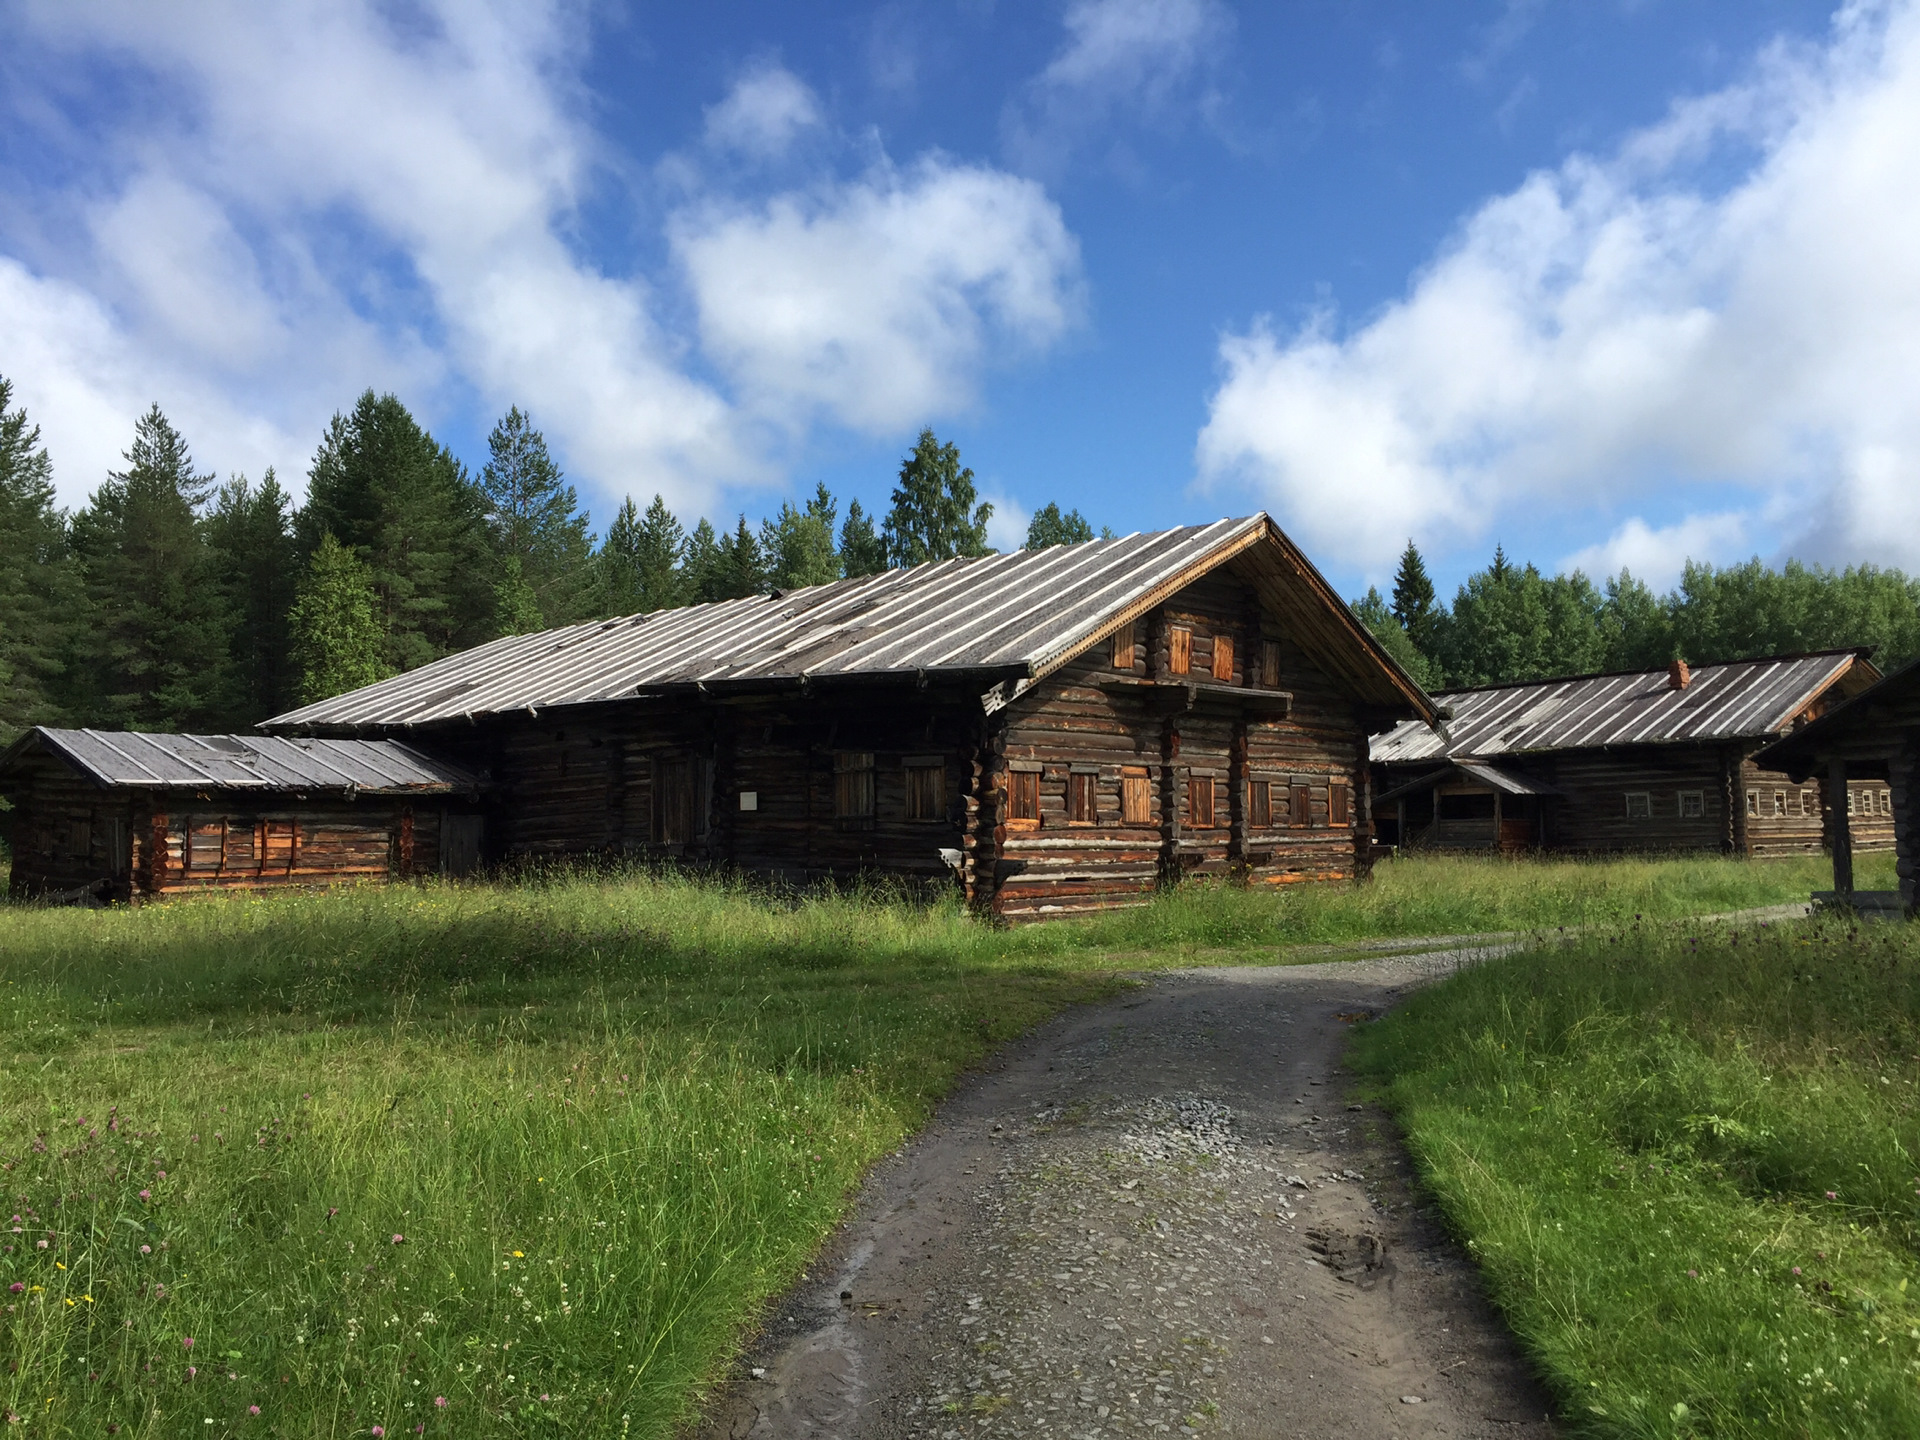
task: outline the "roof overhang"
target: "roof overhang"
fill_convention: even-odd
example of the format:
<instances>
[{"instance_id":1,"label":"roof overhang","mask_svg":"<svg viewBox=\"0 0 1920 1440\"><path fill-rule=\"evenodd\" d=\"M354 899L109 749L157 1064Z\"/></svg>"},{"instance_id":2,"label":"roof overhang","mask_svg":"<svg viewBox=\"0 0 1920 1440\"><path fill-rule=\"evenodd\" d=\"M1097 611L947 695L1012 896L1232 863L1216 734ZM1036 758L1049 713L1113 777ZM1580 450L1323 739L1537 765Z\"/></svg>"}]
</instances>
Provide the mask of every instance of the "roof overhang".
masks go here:
<instances>
[{"instance_id":1,"label":"roof overhang","mask_svg":"<svg viewBox=\"0 0 1920 1440\"><path fill-rule=\"evenodd\" d=\"M1513 796L1561 796L1563 792L1548 784L1478 761L1448 761L1421 775L1388 790L1373 799L1375 806L1438 787L1443 784L1465 782Z\"/></svg>"}]
</instances>

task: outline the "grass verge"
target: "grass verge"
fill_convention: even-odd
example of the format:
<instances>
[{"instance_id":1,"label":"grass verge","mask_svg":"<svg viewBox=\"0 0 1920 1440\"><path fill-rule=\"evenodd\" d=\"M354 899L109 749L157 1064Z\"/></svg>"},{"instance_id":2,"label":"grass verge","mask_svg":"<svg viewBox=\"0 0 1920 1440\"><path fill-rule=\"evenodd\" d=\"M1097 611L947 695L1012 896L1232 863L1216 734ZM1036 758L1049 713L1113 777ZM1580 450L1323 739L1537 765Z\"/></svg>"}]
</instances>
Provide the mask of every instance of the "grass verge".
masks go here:
<instances>
[{"instance_id":1,"label":"grass verge","mask_svg":"<svg viewBox=\"0 0 1920 1440\"><path fill-rule=\"evenodd\" d=\"M1798 922L1738 931L1682 926L1632 926L1493 961L1456 976L1356 1034L1352 1063L1381 1083L1430 1187L1476 1257L1494 1296L1579 1432L1611 1436L1803 1437L1920 1434L1920 1064L1920 928Z\"/></svg>"}]
</instances>

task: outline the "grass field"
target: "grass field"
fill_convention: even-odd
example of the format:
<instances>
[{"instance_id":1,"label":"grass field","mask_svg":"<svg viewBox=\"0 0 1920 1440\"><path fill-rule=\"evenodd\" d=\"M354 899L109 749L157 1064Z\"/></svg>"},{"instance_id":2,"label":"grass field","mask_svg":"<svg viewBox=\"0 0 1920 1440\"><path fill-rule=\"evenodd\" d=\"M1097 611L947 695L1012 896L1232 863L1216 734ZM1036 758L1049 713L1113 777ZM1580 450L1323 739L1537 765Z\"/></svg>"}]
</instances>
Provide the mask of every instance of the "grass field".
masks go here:
<instances>
[{"instance_id":1,"label":"grass field","mask_svg":"<svg viewBox=\"0 0 1920 1440\"><path fill-rule=\"evenodd\" d=\"M1353 1061L1385 1087L1427 1181L1477 1257L1497 1301L1580 1431L1606 1436L1870 1437L1920 1434L1920 928L1800 922L1728 934L1712 926L1629 926L1501 959L1457 976L1357 1034Z\"/></svg>"},{"instance_id":2,"label":"grass field","mask_svg":"<svg viewBox=\"0 0 1920 1440\"><path fill-rule=\"evenodd\" d=\"M6 908L0 931L0 1186L9 1219L0 1238L0 1404L33 1435L225 1435L670 1435L763 1304L802 1270L868 1164L906 1137L965 1066L1061 1006L1112 991L1112 972L1195 958L1273 960L1284 945L1720 910L1805 896L1818 865L1679 860L1591 865L1428 860L1384 867L1375 885L1259 894L1191 887L1122 917L996 933L947 906L912 906L879 894L782 898L648 874L538 876L516 884L209 900L106 913Z\"/></svg>"}]
</instances>

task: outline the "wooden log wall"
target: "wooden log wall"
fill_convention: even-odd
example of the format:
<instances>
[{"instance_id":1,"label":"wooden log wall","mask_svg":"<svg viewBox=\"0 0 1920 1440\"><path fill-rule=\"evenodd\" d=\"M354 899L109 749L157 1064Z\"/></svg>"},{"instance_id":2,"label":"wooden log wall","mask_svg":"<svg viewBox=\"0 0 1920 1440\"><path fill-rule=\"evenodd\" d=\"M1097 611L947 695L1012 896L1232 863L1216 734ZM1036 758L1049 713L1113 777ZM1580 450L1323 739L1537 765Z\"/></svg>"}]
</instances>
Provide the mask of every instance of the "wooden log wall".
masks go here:
<instances>
[{"instance_id":1,"label":"wooden log wall","mask_svg":"<svg viewBox=\"0 0 1920 1440\"><path fill-rule=\"evenodd\" d=\"M1824 787L1817 776L1798 784L1782 773L1764 770L1744 755L1738 770L1737 790L1750 855L1818 853L1827 847ZM1891 788L1887 781L1876 779L1849 780L1853 814L1849 826L1854 852L1893 850L1895 838Z\"/></svg>"}]
</instances>

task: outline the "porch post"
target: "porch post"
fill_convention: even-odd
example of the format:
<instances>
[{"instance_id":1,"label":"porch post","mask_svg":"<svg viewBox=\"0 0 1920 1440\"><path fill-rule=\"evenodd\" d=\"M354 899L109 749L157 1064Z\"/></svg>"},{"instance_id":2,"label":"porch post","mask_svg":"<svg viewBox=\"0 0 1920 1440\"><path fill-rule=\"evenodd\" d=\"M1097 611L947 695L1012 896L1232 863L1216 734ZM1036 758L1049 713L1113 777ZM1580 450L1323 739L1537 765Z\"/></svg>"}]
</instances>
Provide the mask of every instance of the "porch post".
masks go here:
<instances>
[{"instance_id":1,"label":"porch post","mask_svg":"<svg viewBox=\"0 0 1920 1440\"><path fill-rule=\"evenodd\" d=\"M1838 755L1829 760L1827 783L1827 805L1829 820L1829 832L1836 899L1845 902L1849 900L1854 889L1850 825L1847 810L1848 791L1846 761Z\"/></svg>"}]
</instances>

